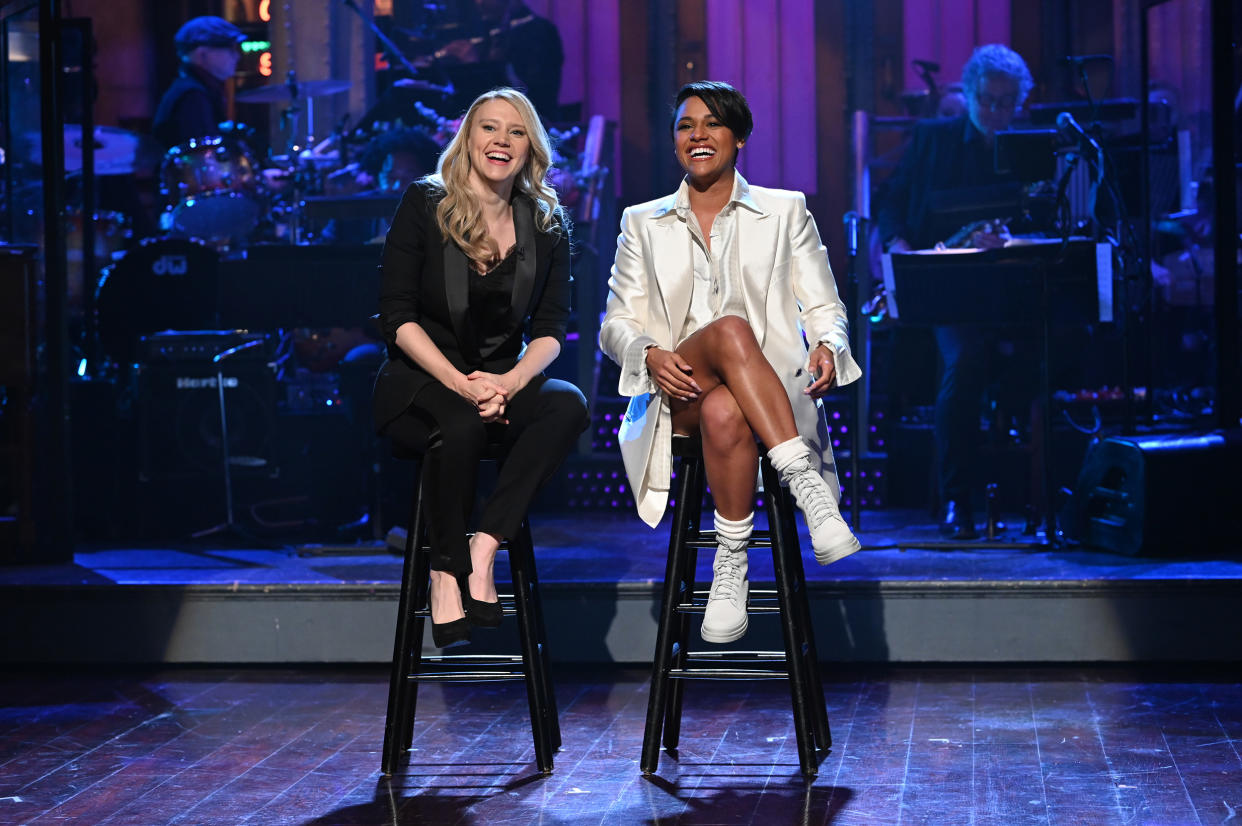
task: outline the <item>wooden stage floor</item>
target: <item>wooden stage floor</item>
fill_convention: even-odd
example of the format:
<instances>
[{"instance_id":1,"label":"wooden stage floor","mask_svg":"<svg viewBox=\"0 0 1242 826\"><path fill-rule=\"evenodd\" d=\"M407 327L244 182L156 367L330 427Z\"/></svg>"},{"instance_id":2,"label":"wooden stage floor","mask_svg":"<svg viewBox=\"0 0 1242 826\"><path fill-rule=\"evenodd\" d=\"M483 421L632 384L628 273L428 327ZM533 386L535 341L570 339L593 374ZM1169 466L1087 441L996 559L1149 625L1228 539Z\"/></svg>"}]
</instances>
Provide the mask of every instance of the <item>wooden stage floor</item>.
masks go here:
<instances>
[{"instance_id":1,"label":"wooden stage floor","mask_svg":"<svg viewBox=\"0 0 1242 826\"><path fill-rule=\"evenodd\" d=\"M1158 672L1111 669L909 669L825 674L834 743L809 786L799 776L785 684L696 683L688 687L681 750L662 755L658 775L644 780L637 767L647 695L646 673L634 670L561 668L556 673L564 741L551 777L535 771L522 685L423 687L409 767L388 781L378 773L387 682L383 669L84 671L77 669L8 672L0 686L0 823L9 824L408 824L892 824L1204 824L1231 821L1242 804L1242 685L1236 672L1167 667Z\"/></svg>"}]
</instances>

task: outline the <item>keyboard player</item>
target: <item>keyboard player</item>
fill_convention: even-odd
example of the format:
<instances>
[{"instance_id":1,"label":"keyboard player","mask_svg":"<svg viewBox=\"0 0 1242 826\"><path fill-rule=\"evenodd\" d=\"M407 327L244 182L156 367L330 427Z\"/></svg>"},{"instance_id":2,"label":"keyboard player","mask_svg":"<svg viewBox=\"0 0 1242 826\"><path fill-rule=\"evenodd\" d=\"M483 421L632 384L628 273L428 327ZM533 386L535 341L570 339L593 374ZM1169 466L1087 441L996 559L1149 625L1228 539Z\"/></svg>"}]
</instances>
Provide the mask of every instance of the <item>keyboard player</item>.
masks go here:
<instances>
[{"instance_id":1,"label":"keyboard player","mask_svg":"<svg viewBox=\"0 0 1242 826\"><path fill-rule=\"evenodd\" d=\"M994 145L996 132L1007 129L1034 85L1027 65L1018 53L998 43L978 47L963 69L962 83L967 105L966 114L953 118L918 122L900 163L889 180L877 214L878 230L888 252L933 248L962 227L946 225L946 204L960 205L974 193L996 192L1021 182L995 172ZM943 367L935 407L935 441L942 511L940 530L947 538L966 540L976 538L971 495L976 485L980 400L988 379L988 361L996 345L995 336L979 326L941 325L933 328ZM994 221L973 222L965 229L962 245L986 250L1004 245L1003 214Z\"/></svg>"}]
</instances>

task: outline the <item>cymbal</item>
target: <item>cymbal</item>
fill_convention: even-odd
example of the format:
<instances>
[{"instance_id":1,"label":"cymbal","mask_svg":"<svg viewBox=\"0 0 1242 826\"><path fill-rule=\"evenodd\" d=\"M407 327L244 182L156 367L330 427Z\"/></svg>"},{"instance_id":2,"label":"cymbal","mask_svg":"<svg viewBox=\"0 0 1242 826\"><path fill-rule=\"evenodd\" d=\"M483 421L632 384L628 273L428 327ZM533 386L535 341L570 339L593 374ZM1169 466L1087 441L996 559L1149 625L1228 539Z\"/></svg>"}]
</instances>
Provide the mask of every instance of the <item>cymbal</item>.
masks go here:
<instances>
[{"instance_id":1,"label":"cymbal","mask_svg":"<svg viewBox=\"0 0 1242 826\"><path fill-rule=\"evenodd\" d=\"M279 103L289 101L291 97L290 85L286 83L278 83L250 89L237 93L236 101L247 103ZM324 80L301 81L296 84L298 98L333 95L347 90L352 86L350 81L328 79Z\"/></svg>"},{"instance_id":2,"label":"cymbal","mask_svg":"<svg viewBox=\"0 0 1242 826\"><path fill-rule=\"evenodd\" d=\"M141 170L153 171L158 164L161 154L157 143L150 137L115 127L96 126L94 132L94 153L95 171L97 176L132 174ZM64 168L66 172L74 172L83 170L84 145L81 125L65 124L64 129ZM31 162L42 164L42 146L37 132L27 136L32 142Z\"/></svg>"},{"instance_id":3,"label":"cymbal","mask_svg":"<svg viewBox=\"0 0 1242 826\"><path fill-rule=\"evenodd\" d=\"M445 96L450 96L455 93L451 84L446 86L433 83L426 81L409 78L403 78L393 82L390 88L397 88L408 89L418 91L427 91L436 93Z\"/></svg>"}]
</instances>

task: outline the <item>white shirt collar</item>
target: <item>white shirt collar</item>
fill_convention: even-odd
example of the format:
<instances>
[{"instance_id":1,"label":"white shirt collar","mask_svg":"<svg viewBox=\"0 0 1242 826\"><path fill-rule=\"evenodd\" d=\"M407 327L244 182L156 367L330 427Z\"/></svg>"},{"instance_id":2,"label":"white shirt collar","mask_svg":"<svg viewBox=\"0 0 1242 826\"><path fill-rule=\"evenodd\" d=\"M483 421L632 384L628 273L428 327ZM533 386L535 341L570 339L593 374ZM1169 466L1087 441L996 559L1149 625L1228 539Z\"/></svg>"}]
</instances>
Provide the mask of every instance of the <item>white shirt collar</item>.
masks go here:
<instances>
[{"instance_id":1,"label":"white shirt collar","mask_svg":"<svg viewBox=\"0 0 1242 826\"><path fill-rule=\"evenodd\" d=\"M735 170L733 187L726 208L733 205L743 206L760 215L765 213L754 200L750 192L750 186L741 173ZM663 209L657 211L652 217L662 217L668 214L675 214L684 219L690 208L688 179L683 177L678 189Z\"/></svg>"}]
</instances>

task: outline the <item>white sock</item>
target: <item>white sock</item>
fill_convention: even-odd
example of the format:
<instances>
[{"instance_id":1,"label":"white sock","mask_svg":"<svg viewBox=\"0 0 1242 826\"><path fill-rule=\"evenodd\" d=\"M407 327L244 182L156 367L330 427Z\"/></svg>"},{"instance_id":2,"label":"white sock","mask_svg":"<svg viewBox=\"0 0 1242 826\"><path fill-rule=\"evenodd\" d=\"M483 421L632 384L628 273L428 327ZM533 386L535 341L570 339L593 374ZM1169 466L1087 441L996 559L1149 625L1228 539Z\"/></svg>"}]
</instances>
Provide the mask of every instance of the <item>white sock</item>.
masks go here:
<instances>
[{"instance_id":1,"label":"white sock","mask_svg":"<svg viewBox=\"0 0 1242 826\"><path fill-rule=\"evenodd\" d=\"M809 449L802 437L796 436L769 449L767 456L774 469L780 473L797 459L809 454Z\"/></svg>"},{"instance_id":2,"label":"white sock","mask_svg":"<svg viewBox=\"0 0 1242 826\"><path fill-rule=\"evenodd\" d=\"M714 529L718 539L728 540L731 546L735 548L740 545L744 545L750 537L753 531L754 516L753 511L740 520L729 520L722 516L718 511L714 511Z\"/></svg>"}]
</instances>

